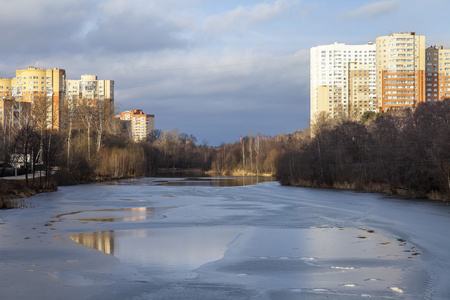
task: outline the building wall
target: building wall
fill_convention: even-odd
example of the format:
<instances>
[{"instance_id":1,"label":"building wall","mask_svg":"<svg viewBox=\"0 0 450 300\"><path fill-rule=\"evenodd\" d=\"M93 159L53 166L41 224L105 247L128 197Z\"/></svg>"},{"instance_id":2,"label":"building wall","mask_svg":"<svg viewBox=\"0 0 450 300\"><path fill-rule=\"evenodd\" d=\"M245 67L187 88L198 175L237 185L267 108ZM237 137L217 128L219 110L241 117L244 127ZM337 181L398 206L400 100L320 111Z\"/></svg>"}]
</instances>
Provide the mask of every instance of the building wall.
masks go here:
<instances>
[{"instance_id":1,"label":"building wall","mask_svg":"<svg viewBox=\"0 0 450 300\"><path fill-rule=\"evenodd\" d=\"M450 98L450 49L444 49L442 48L439 52L439 99L442 100L448 98Z\"/></svg>"},{"instance_id":2,"label":"building wall","mask_svg":"<svg viewBox=\"0 0 450 300\"><path fill-rule=\"evenodd\" d=\"M8 99L0 99L0 123L3 128L11 128L17 126L21 120L21 118L25 116L30 114L31 110L31 103L28 102L18 101Z\"/></svg>"},{"instance_id":3,"label":"building wall","mask_svg":"<svg viewBox=\"0 0 450 300\"><path fill-rule=\"evenodd\" d=\"M68 105L75 105L81 101L85 101L89 104L99 103L99 109L108 116L112 115L114 107L114 80L99 80L96 75L82 75L80 80L66 80Z\"/></svg>"},{"instance_id":4,"label":"building wall","mask_svg":"<svg viewBox=\"0 0 450 300\"><path fill-rule=\"evenodd\" d=\"M65 99L65 70L55 68L54 70L37 69L33 67L28 67L28 69L16 70L16 77L11 80L11 95L15 100L27 102L33 105L38 105L38 101L46 101L45 105L41 102L40 102L46 111L46 127L48 128L59 129L61 118L61 108Z\"/></svg>"},{"instance_id":5,"label":"building wall","mask_svg":"<svg viewBox=\"0 0 450 300\"><path fill-rule=\"evenodd\" d=\"M0 99L11 99L11 79L1 78L0 76Z\"/></svg>"},{"instance_id":6,"label":"building wall","mask_svg":"<svg viewBox=\"0 0 450 300\"><path fill-rule=\"evenodd\" d=\"M373 69L370 69L365 65L359 63L353 62L349 64L349 76L348 74L349 82L349 88L350 98L349 96L350 114L356 119L360 119L364 112L368 111L372 111L376 112L377 110L376 92L375 79Z\"/></svg>"},{"instance_id":7,"label":"building wall","mask_svg":"<svg viewBox=\"0 0 450 300\"><path fill-rule=\"evenodd\" d=\"M354 89L350 89L351 84L355 85L357 81L353 80L351 76L356 74L360 77L359 72L355 73L350 71L350 64L357 63L357 70L363 70L366 77L362 82L368 87L371 93L367 92L367 97L372 97L366 101L373 100L376 96L374 90L376 86L375 52L376 46L370 43L366 45L348 45L337 43L333 43L335 44L319 46L311 48L310 55L311 60L310 71L310 118L312 125L319 113L324 112L328 114L330 118L336 118L342 116L348 116L352 110L358 109L357 113L360 114L359 107L354 102ZM362 102L362 109L364 110L364 102ZM360 100L358 97L358 104Z\"/></svg>"},{"instance_id":8,"label":"building wall","mask_svg":"<svg viewBox=\"0 0 450 300\"><path fill-rule=\"evenodd\" d=\"M136 142L143 140L145 140L148 135L155 130L155 116L148 114L144 114L142 110L136 109L135 110L125 111L120 114L122 115L116 115L116 117L122 120L130 123L131 129L130 127L131 138Z\"/></svg>"},{"instance_id":9,"label":"building wall","mask_svg":"<svg viewBox=\"0 0 450 300\"><path fill-rule=\"evenodd\" d=\"M50 79L52 83L51 89L47 86L47 96L48 100L52 95L52 102L53 114L52 119L47 118L47 123L53 122L53 129L59 129L60 125L63 123L61 110L64 108L66 99L66 84L65 86L66 75L65 70L54 68L56 69L50 70L46 70L47 80L47 85L50 85Z\"/></svg>"},{"instance_id":10,"label":"building wall","mask_svg":"<svg viewBox=\"0 0 450 300\"><path fill-rule=\"evenodd\" d=\"M426 49L426 101L439 101L450 97L450 49L444 49L443 46L433 46Z\"/></svg>"},{"instance_id":11,"label":"building wall","mask_svg":"<svg viewBox=\"0 0 450 300\"><path fill-rule=\"evenodd\" d=\"M74 104L72 100L85 99L92 103L97 100L104 105L99 105L99 110L108 117L104 120L109 120L112 115L114 107L114 80L98 80L96 75L85 75L81 76L81 80L66 80L66 75L65 70L55 68L46 70L29 67L26 69L20 69L16 70L16 76L12 79L6 79L0 78L0 99L10 99L30 103L32 112L36 115L40 109L46 114L42 116L44 122L46 122L46 128L59 129L64 120L62 120L62 110L68 105Z\"/></svg>"},{"instance_id":12,"label":"building wall","mask_svg":"<svg viewBox=\"0 0 450 300\"><path fill-rule=\"evenodd\" d=\"M440 97L439 96L439 47L430 47L426 49L426 85L425 90L426 96L426 101L438 101Z\"/></svg>"},{"instance_id":13,"label":"building wall","mask_svg":"<svg viewBox=\"0 0 450 300\"><path fill-rule=\"evenodd\" d=\"M414 31L409 33L396 33L385 36L381 36L376 39L377 86L377 96L379 109L384 111L409 107L413 107L417 104L426 100L425 95L425 36L416 35Z\"/></svg>"}]
</instances>

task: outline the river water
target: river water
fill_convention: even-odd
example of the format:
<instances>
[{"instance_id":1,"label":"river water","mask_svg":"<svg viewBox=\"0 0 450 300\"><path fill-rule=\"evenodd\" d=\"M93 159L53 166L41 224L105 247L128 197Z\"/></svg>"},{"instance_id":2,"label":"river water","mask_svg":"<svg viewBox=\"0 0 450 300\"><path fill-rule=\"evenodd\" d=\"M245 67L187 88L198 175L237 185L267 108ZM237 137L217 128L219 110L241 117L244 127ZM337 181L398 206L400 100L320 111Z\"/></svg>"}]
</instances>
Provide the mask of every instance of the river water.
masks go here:
<instances>
[{"instance_id":1,"label":"river water","mask_svg":"<svg viewBox=\"0 0 450 300\"><path fill-rule=\"evenodd\" d=\"M450 264L448 257L450 246L450 206L444 203L416 200L407 200L375 194L319 189L284 187L275 182L252 178L209 177L205 178L146 178L60 188L59 192L39 195L27 200L30 208L20 210L0 211L0 299L282 299L450 299Z\"/></svg>"}]
</instances>

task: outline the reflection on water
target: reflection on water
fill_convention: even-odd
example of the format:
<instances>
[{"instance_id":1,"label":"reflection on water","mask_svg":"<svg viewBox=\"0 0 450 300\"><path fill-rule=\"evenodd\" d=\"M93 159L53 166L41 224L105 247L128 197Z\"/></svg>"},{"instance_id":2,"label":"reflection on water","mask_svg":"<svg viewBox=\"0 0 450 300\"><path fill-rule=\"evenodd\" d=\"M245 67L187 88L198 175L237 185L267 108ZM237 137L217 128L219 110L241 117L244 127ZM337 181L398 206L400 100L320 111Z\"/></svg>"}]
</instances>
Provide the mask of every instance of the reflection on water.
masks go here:
<instances>
[{"instance_id":1,"label":"reflection on water","mask_svg":"<svg viewBox=\"0 0 450 300\"><path fill-rule=\"evenodd\" d=\"M95 232L75 234L71 235L72 240L87 246L115 256L124 263L154 272L173 272L194 270L207 263L223 259L226 249L228 254L226 262L217 269L221 272L237 274L251 274L264 277L280 272L277 276L289 281L293 274L309 274L317 270L326 271L330 274L322 278L332 281L336 272L347 273L349 279L359 284L366 278L384 278L394 282L401 274L400 270L394 271L395 261L412 257L411 252L417 251L406 244L372 231L353 228L316 228L300 229L239 227L196 227L186 228L179 227L175 228L162 228ZM366 238L361 241L360 236L364 234ZM261 283L266 281L260 278Z\"/></svg>"},{"instance_id":2,"label":"reflection on water","mask_svg":"<svg viewBox=\"0 0 450 300\"><path fill-rule=\"evenodd\" d=\"M168 186L214 186L227 187L251 185L271 181L276 181L275 177L257 176L252 177L248 176L229 176L211 177L205 176L207 177L149 177L134 179L120 180L104 182L103 185L123 185Z\"/></svg>"},{"instance_id":3,"label":"reflection on water","mask_svg":"<svg viewBox=\"0 0 450 300\"><path fill-rule=\"evenodd\" d=\"M188 177L186 178L182 178L167 180L163 180L157 181L159 185L172 186L213 186L228 187L239 186L252 185L264 182L276 180L272 177Z\"/></svg>"},{"instance_id":4,"label":"reflection on water","mask_svg":"<svg viewBox=\"0 0 450 300\"><path fill-rule=\"evenodd\" d=\"M81 244L98 250L107 254L114 255L114 231L103 231L101 232L92 232L88 233L74 234L70 236L72 240Z\"/></svg>"},{"instance_id":5,"label":"reflection on water","mask_svg":"<svg viewBox=\"0 0 450 300\"><path fill-rule=\"evenodd\" d=\"M110 231L95 232L75 234L71 235L71 239L84 245L115 256L124 263L139 267L157 269L162 271L166 270L189 270L197 268L202 265L209 262L218 260L222 258L227 248L227 244L233 239L240 228L228 227L222 227L218 228L208 227L201 228L168 228Z\"/></svg>"},{"instance_id":6,"label":"reflection on water","mask_svg":"<svg viewBox=\"0 0 450 300\"><path fill-rule=\"evenodd\" d=\"M177 208L175 207L137 207L133 208L111 209L88 210L84 211L79 211L57 215L55 218L66 218L70 219L86 221L109 222L118 222L139 221L143 221L149 219L154 219L159 217L163 217L161 214L172 208Z\"/></svg>"}]
</instances>

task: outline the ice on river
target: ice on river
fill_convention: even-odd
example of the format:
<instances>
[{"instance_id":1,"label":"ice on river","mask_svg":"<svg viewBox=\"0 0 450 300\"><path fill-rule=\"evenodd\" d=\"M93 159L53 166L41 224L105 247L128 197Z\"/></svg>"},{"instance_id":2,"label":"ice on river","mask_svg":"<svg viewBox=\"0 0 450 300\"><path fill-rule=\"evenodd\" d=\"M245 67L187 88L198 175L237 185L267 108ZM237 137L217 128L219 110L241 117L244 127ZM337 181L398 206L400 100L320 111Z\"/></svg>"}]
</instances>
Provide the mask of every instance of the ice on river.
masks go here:
<instances>
[{"instance_id":1,"label":"ice on river","mask_svg":"<svg viewBox=\"0 0 450 300\"><path fill-rule=\"evenodd\" d=\"M357 299L364 298L387 299L450 299L450 264L447 259L450 246L450 207L442 203L404 200L368 193L284 187L275 182L260 183L256 185L230 186L227 178L214 178L213 184L202 178L185 180L145 178L105 184L63 187L56 193L35 196L29 199L30 209L0 211L0 299L7 299L209 299Z\"/></svg>"}]
</instances>

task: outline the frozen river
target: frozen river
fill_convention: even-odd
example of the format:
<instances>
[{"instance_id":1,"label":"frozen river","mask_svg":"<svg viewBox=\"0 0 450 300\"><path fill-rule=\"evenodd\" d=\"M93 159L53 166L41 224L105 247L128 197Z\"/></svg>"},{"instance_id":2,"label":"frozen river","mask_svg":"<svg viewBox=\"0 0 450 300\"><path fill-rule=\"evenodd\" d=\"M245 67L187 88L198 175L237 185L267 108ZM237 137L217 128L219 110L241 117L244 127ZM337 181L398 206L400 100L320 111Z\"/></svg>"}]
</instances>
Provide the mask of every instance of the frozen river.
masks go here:
<instances>
[{"instance_id":1,"label":"frozen river","mask_svg":"<svg viewBox=\"0 0 450 300\"><path fill-rule=\"evenodd\" d=\"M240 181L227 178L166 179L143 178L110 183L61 187L58 192L40 195L27 199L28 209L0 211L0 299L256 299L450 299L450 206L444 203L405 200L376 194L302 188L284 187L273 181L250 185L254 180Z\"/></svg>"}]
</instances>

